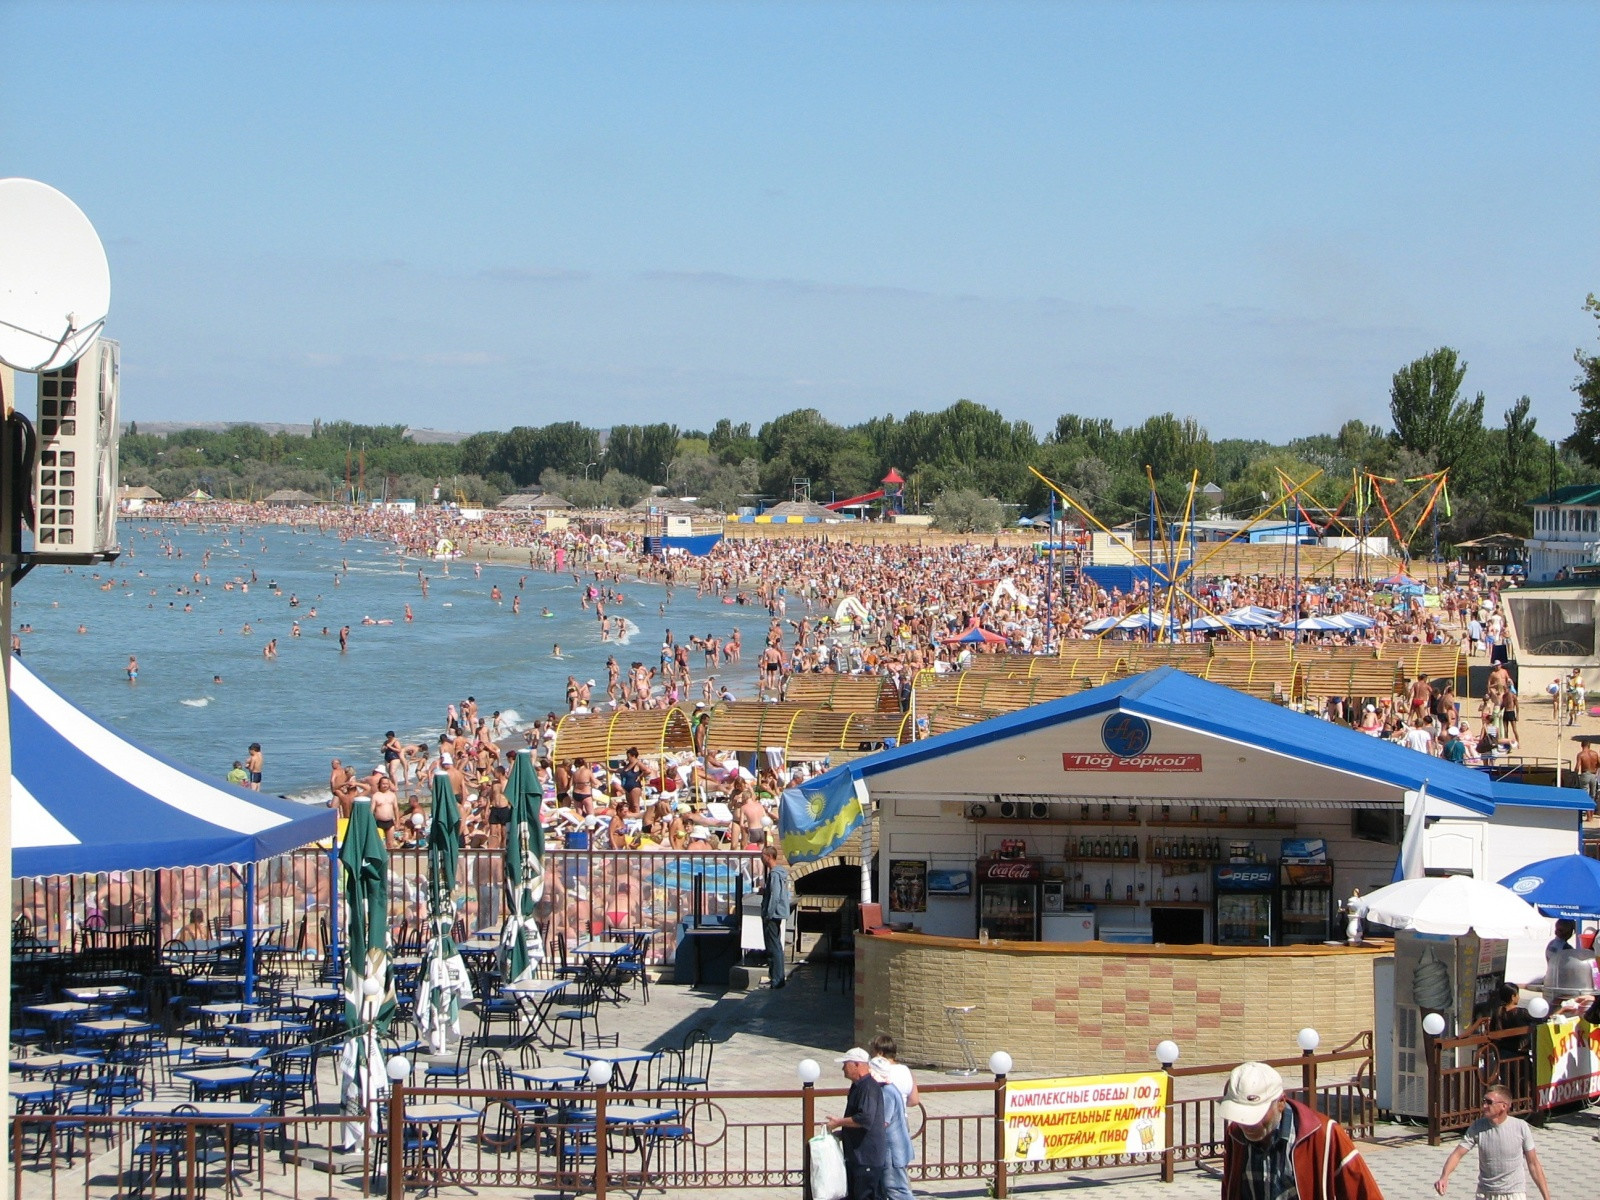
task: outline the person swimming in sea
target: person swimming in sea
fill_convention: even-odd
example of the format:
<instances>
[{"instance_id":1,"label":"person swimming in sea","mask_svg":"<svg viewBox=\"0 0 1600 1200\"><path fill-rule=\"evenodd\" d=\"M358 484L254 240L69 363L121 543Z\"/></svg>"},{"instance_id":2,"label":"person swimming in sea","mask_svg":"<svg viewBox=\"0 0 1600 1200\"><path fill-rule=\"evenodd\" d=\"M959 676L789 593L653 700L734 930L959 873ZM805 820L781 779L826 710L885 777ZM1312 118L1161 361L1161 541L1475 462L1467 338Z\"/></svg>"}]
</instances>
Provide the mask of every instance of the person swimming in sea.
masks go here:
<instances>
[{"instance_id":1,"label":"person swimming in sea","mask_svg":"<svg viewBox=\"0 0 1600 1200\"><path fill-rule=\"evenodd\" d=\"M133 683L137 683L138 673L138 663L136 657L130 654L126 671L128 682Z\"/></svg>"},{"instance_id":2,"label":"person swimming in sea","mask_svg":"<svg viewBox=\"0 0 1600 1200\"><path fill-rule=\"evenodd\" d=\"M563 657L561 649L558 643L553 645L551 657L558 659Z\"/></svg>"}]
</instances>

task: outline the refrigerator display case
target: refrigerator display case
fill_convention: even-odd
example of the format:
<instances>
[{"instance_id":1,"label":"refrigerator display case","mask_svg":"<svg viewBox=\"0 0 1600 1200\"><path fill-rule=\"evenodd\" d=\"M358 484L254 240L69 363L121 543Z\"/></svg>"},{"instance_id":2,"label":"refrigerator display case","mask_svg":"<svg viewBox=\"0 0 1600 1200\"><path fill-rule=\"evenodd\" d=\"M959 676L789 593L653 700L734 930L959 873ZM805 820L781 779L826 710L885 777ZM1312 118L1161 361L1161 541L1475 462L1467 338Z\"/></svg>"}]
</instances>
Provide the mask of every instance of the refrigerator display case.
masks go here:
<instances>
[{"instance_id":1,"label":"refrigerator display case","mask_svg":"<svg viewBox=\"0 0 1600 1200\"><path fill-rule=\"evenodd\" d=\"M1276 939L1275 902L1277 896L1278 872L1274 866L1254 864L1229 864L1215 867L1213 875L1213 932L1216 945L1273 945Z\"/></svg>"},{"instance_id":2,"label":"refrigerator display case","mask_svg":"<svg viewBox=\"0 0 1600 1200\"><path fill-rule=\"evenodd\" d=\"M989 940L1038 941L1040 937L1040 916L1042 907L1040 863L1036 860L1024 858L979 859L976 872L977 920L980 939L986 929Z\"/></svg>"},{"instance_id":3,"label":"refrigerator display case","mask_svg":"<svg viewBox=\"0 0 1600 1200\"><path fill-rule=\"evenodd\" d=\"M1286 945L1319 944L1334 938L1337 907L1333 892L1333 866L1327 863L1309 864L1284 863L1280 867L1280 877L1277 909L1279 932L1273 944Z\"/></svg>"}]
</instances>

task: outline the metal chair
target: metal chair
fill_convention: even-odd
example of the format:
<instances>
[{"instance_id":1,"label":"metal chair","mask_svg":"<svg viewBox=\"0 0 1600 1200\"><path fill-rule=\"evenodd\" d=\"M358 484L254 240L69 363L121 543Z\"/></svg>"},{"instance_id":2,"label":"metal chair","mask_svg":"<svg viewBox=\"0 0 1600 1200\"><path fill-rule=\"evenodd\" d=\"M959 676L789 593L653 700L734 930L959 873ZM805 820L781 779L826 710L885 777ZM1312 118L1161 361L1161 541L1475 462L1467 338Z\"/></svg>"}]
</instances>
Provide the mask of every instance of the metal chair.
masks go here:
<instances>
[{"instance_id":1,"label":"metal chair","mask_svg":"<svg viewBox=\"0 0 1600 1200\"><path fill-rule=\"evenodd\" d=\"M677 1052L678 1058L678 1069L661 1078L660 1087L687 1089L692 1088L707 1089L715 1044L705 1030L691 1029L685 1036L682 1046Z\"/></svg>"}]
</instances>

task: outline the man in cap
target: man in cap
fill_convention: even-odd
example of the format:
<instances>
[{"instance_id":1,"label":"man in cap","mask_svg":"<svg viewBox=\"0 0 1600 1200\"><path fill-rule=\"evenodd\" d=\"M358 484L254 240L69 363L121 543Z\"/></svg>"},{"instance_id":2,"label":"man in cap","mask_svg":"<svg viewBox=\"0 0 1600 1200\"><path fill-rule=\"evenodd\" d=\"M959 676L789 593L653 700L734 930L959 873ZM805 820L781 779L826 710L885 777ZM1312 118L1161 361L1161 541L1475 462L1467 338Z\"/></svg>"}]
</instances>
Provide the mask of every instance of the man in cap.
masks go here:
<instances>
[{"instance_id":1,"label":"man in cap","mask_svg":"<svg viewBox=\"0 0 1600 1200\"><path fill-rule=\"evenodd\" d=\"M885 1117L884 1083L873 1076L870 1057L865 1048L853 1047L838 1060L850 1085L843 1117L827 1117L827 1126L841 1135L848 1182L848 1200L885 1200L885 1185L889 1162L889 1148Z\"/></svg>"},{"instance_id":2,"label":"man in cap","mask_svg":"<svg viewBox=\"0 0 1600 1200\"><path fill-rule=\"evenodd\" d=\"M1285 1098L1282 1077L1270 1065L1248 1061L1232 1071L1218 1110L1228 1125L1224 1140L1222 1200L1381 1200L1381 1190L1347 1132L1339 1124L1299 1102Z\"/></svg>"},{"instance_id":3,"label":"man in cap","mask_svg":"<svg viewBox=\"0 0 1600 1200\"><path fill-rule=\"evenodd\" d=\"M787 986L783 943L784 926L792 911L793 892L790 872L777 847L769 844L763 847L761 855L766 871L761 890L761 912L764 944L769 960L769 985L773 990Z\"/></svg>"},{"instance_id":4,"label":"man in cap","mask_svg":"<svg viewBox=\"0 0 1600 1200\"><path fill-rule=\"evenodd\" d=\"M1527 1176L1531 1174L1543 1200L1550 1200L1550 1191L1535 1149L1531 1129L1525 1121L1510 1115L1511 1097L1509 1089L1500 1083L1488 1088L1482 1104L1483 1114L1467 1128L1460 1143L1449 1155L1434 1186L1440 1196L1445 1196L1450 1175L1469 1150L1477 1148L1479 1152L1479 1171L1476 1195L1501 1200L1523 1200L1527 1189Z\"/></svg>"}]
</instances>

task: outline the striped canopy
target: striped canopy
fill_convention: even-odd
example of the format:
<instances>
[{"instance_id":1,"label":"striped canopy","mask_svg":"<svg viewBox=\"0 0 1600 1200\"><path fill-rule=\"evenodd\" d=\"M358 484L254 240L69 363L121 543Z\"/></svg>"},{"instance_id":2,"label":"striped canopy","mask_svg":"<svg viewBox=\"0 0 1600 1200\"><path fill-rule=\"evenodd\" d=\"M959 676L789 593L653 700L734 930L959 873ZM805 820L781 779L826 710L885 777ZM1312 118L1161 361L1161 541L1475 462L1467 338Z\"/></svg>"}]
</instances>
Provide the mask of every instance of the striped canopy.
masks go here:
<instances>
[{"instance_id":1,"label":"striped canopy","mask_svg":"<svg viewBox=\"0 0 1600 1200\"><path fill-rule=\"evenodd\" d=\"M334 812L265 796L218 782L139 747L76 708L13 657L11 664L12 817L13 877L256 862L333 835Z\"/></svg>"}]
</instances>

